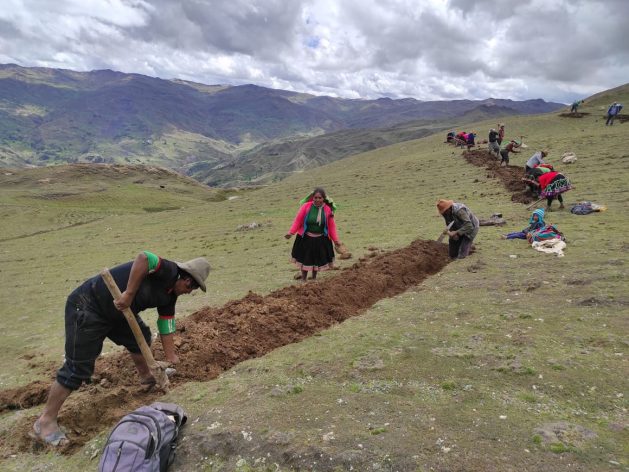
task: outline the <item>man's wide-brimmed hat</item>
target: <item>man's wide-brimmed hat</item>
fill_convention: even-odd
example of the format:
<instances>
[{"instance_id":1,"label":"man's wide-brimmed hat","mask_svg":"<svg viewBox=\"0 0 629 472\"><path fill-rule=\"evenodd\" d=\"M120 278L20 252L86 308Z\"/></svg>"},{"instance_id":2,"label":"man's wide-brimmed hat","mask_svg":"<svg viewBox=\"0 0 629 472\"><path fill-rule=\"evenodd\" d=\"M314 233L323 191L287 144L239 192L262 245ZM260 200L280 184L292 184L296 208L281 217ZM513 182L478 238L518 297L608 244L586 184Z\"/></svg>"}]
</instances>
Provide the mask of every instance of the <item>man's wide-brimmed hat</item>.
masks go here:
<instances>
[{"instance_id":1,"label":"man's wide-brimmed hat","mask_svg":"<svg viewBox=\"0 0 629 472\"><path fill-rule=\"evenodd\" d=\"M440 214L442 215L450 208L451 208L454 202L453 200L440 199L437 203L437 208Z\"/></svg>"},{"instance_id":2,"label":"man's wide-brimmed hat","mask_svg":"<svg viewBox=\"0 0 629 472\"><path fill-rule=\"evenodd\" d=\"M199 257L183 263L179 262L176 262L176 265L182 270L189 274L197 283L202 290L206 293L206 288L205 281L209 275L210 269L210 265L208 261L203 257Z\"/></svg>"}]
</instances>

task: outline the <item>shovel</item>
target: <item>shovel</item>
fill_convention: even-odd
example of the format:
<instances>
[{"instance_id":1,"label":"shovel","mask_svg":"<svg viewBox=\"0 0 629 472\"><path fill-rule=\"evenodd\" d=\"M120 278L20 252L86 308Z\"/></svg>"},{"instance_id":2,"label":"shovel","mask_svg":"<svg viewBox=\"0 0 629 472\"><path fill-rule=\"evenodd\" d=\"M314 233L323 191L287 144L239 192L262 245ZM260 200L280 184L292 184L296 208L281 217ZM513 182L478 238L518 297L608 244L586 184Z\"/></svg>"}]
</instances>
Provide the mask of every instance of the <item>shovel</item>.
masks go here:
<instances>
[{"instance_id":1,"label":"shovel","mask_svg":"<svg viewBox=\"0 0 629 472\"><path fill-rule=\"evenodd\" d=\"M134 313L129 308L125 308L122 312L126 319L140 348L141 352L147 363L150 371L154 377L159 388L166 392L168 391L169 381L164 368L155 360L150 349L136 320ZM108 269L104 268L100 274L108 288L114 300L118 299L122 295L119 288Z\"/></svg>"},{"instance_id":2,"label":"shovel","mask_svg":"<svg viewBox=\"0 0 629 472\"><path fill-rule=\"evenodd\" d=\"M544 200L546 200L546 197L543 197L539 199L532 203L528 206L527 205L526 209L529 210Z\"/></svg>"},{"instance_id":3,"label":"shovel","mask_svg":"<svg viewBox=\"0 0 629 472\"><path fill-rule=\"evenodd\" d=\"M454 222L455 221L451 221L437 239L437 242L441 243L452 226L453 226Z\"/></svg>"}]
</instances>

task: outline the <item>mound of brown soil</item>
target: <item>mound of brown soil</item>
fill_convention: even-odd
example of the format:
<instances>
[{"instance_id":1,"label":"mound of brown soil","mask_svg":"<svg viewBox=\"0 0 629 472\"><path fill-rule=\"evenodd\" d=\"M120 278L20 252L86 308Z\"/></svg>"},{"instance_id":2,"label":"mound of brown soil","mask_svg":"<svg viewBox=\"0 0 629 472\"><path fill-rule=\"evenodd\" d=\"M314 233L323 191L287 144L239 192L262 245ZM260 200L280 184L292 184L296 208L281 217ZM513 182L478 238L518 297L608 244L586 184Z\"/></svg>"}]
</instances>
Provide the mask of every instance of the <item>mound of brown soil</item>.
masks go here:
<instances>
[{"instance_id":1,"label":"mound of brown soil","mask_svg":"<svg viewBox=\"0 0 629 472\"><path fill-rule=\"evenodd\" d=\"M485 168L487 171L487 177L500 179L507 190L512 193L511 201L519 203L528 204L535 201L535 197L529 192L526 186L521 180L524 176L524 167L520 166L516 166L500 167L500 161L493 156L486 150L472 150L463 153L463 157L470 163L476 166Z\"/></svg>"},{"instance_id":2,"label":"mound of brown soil","mask_svg":"<svg viewBox=\"0 0 629 472\"><path fill-rule=\"evenodd\" d=\"M585 116L590 115L590 113L584 112L580 112L574 113L566 112L568 113L563 113L559 114L560 117L571 118L582 118Z\"/></svg>"},{"instance_id":3,"label":"mound of brown soil","mask_svg":"<svg viewBox=\"0 0 629 472\"><path fill-rule=\"evenodd\" d=\"M180 322L175 338L181 360L171 384L176 386L189 381L205 381L216 377L223 371L246 359L261 356L278 347L301 340L348 318L360 314L380 299L396 295L419 283L428 276L441 270L449 261L446 245L431 241L416 240L405 248L379 254L342 271L339 275L319 281L284 288L265 296L250 293L242 299L230 302L219 308L204 308ZM70 397L61 411L60 422L73 442L64 452L71 452L134 408L154 400L161 394L142 389L129 356L125 352L98 359L93 384L84 386ZM38 381L23 387L0 392L0 410L29 408L44 402L47 391L55 373L51 370L49 381ZM30 450L32 445L27 436L35 417L20 418L12 436L0 438L0 453L6 454ZM158 342L153 348L156 359L164 358Z\"/></svg>"}]
</instances>

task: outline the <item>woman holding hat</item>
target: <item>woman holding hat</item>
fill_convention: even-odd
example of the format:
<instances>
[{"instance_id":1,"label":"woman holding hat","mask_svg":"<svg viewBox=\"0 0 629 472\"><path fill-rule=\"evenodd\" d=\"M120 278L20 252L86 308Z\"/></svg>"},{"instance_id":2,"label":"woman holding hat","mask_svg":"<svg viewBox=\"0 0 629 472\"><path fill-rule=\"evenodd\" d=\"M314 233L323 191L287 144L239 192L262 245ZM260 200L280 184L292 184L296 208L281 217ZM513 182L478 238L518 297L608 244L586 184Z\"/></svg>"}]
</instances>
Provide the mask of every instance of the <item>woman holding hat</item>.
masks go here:
<instances>
[{"instance_id":1,"label":"woman holding hat","mask_svg":"<svg viewBox=\"0 0 629 472\"><path fill-rule=\"evenodd\" d=\"M444 217L446 225L452 224L448 230L449 240L449 254L451 258L455 258L462 259L469 255L473 240L478 233L479 227L479 220L465 204L450 200L440 199L437 203L437 208L440 214Z\"/></svg>"},{"instance_id":2,"label":"woman holding hat","mask_svg":"<svg viewBox=\"0 0 629 472\"><path fill-rule=\"evenodd\" d=\"M324 189L319 187L300 202L301 206L285 238L290 239L293 235L297 235L291 252L292 260L300 269L302 282L307 279L308 271L312 272L312 279L316 279L317 272L332 268L335 258L332 243L338 248L341 244L338 238L335 224L334 211L336 206L332 200L328 198Z\"/></svg>"}]
</instances>

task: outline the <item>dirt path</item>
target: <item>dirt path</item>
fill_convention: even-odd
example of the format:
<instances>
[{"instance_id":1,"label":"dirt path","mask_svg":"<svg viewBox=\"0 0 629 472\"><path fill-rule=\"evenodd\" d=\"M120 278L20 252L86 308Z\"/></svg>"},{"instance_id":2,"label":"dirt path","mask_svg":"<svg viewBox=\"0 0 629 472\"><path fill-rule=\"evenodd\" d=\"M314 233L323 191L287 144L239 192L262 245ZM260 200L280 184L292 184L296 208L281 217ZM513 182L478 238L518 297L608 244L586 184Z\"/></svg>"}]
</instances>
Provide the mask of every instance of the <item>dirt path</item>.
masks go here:
<instances>
[{"instance_id":1,"label":"dirt path","mask_svg":"<svg viewBox=\"0 0 629 472\"><path fill-rule=\"evenodd\" d=\"M264 296L250 293L242 299L230 302L222 307L201 309L179 323L175 341L181 358L173 383L175 387L189 381L205 381L215 378L223 371L247 359L261 356L278 347L301 340L348 318L359 315L380 299L397 295L442 269L448 262L447 245L429 241L416 240L405 248L383 253L372 252L368 257L333 277L314 283L289 286ZM64 452L70 454L102 430L111 426L123 415L141 405L149 403L160 396L158 392L146 392L140 387L129 357L124 352L99 359L93 384L83 387L68 399L60 415L60 422L73 442ZM34 382L26 386L0 392L0 411L29 408L43 403L54 374L51 370L49 380ZM27 434L35 418L31 416L18 419L11 435L0 438L0 455L32 450L32 443ZM156 359L164 358L158 342L153 349Z\"/></svg>"},{"instance_id":2,"label":"dirt path","mask_svg":"<svg viewBox=\"0 0 629 472\"><path fill-rule=\"evenodd\" d=\"M463 152L463 156L469 163L487 170L487 177L501 180L506 189L512 193L511 200L517 203L529 204L537 199L527 190L525 185L521 180L524 176L524 167L511 165L507 167L501 167L498 159L493 156L486 150L472 150Z\"/></svg>"},{"instance_id":3,"label":"dirt path","mask_svg":"<svg viewBox=\"0 0 629 472\"><path fill-rule=\"evenodd\" d=\"M100 217L85 221L50 229L38 231L33 233L26 234L0 239L0 242L10 241L34 236L52 232L61 231L67 229L92 223L98 221L103 220L105 217Z\"/></svg>"}]
</instances>

